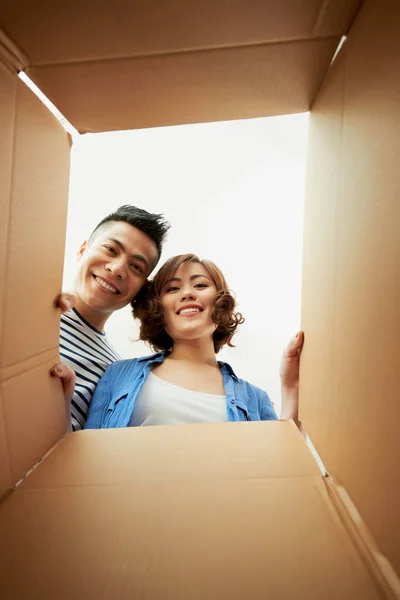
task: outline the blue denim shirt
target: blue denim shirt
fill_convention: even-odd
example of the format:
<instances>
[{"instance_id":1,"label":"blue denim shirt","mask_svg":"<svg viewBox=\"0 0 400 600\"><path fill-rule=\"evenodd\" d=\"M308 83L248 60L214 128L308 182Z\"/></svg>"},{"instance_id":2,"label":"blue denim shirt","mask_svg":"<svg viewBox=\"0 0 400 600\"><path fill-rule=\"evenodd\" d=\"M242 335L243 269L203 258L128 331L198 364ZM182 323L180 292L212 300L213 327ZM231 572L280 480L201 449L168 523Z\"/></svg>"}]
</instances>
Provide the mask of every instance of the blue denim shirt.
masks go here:
<instances>
[{"instance_id":1,"label":"blue denim shirt","mask_svg":"<svg viewBox=\"0 0 400 600\"><path fill-rule=\"evenodd\" d=\"M100 428L119 428L128 426L134 409L136 399L153 366L163 362L166 353L160 352L148 357L120 361L110 365L96 387L90 406L85 428L89 429ZM276 420L277 416L267 393L245 381L238 378L228 363L219 362L226 396L228 421L243 421Z\"/></svg>"}]
</instances>

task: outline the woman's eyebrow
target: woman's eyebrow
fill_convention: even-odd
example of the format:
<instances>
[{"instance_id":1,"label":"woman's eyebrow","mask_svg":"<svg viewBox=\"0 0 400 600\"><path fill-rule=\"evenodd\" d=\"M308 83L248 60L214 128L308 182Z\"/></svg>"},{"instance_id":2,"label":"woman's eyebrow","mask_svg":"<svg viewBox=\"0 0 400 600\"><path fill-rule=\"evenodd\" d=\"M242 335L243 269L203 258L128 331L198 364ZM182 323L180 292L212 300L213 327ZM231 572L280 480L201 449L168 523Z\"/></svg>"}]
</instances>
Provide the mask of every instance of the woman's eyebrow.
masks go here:
<instances>
[{"instance_id":1,"label":"woman's eyebrow","mask_svg":"<svg viewBox=\"0 0 400 600\"><path fill-rule=\"evenodd\" d=\"M212 280L207 275L201 274L195 274L190 277L190 280L192 280L196 278L203 277L201 278L206 278L210 280Z\"/></svg>"},{"instance_id":2,"label":"woman's eyebrow","mask_svg":"<svg viewBox=\"0 0 400 600\"><path fill-rule=\"evenodd\" d=\"M172 277L174 278L169 279L164 283L163 287L168 284L172 282L173 281L181 281L181 279L177 277Z\"/></svg>"},{"instance_id":3,"label":"woman's eyebrow","mask_svg":"<svg viewBox=\"0 0 400 600\"><path fill-rule=\"evenodd\" d=\"M208 275L200 274L193 274L190 278L191 281L195 279L196 278L206 278L210 280L211 281L210 277L206 276ZM164 283L163 287L168 284L174 281L179 282L183 281L178 277L174 277L169 279Z\"/></svg>"}]
</instances>

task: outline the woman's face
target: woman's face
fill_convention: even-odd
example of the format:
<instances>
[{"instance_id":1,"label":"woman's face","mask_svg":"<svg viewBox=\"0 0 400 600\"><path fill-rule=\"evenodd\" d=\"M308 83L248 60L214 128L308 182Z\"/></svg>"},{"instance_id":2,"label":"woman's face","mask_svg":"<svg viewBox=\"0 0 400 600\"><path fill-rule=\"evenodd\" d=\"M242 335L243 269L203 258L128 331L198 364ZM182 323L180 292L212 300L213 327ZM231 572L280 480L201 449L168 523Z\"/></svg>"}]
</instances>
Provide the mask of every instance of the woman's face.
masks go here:
<instances>
[{"instance_id":1,"label":"woman's face","mask_svg":"<svg viewBox=\"0 0 400 600\"><path fill-rule=\"evenodd\" d=\"M165 329L174 342L182 340L192 340L202 338L212 338L216 325L211 318L217 291L214 283L206 268L199 263L189 262L181 265L170 280L165 283L160 293L160 297L163 309Z\"/></svg>"}]
</instances>

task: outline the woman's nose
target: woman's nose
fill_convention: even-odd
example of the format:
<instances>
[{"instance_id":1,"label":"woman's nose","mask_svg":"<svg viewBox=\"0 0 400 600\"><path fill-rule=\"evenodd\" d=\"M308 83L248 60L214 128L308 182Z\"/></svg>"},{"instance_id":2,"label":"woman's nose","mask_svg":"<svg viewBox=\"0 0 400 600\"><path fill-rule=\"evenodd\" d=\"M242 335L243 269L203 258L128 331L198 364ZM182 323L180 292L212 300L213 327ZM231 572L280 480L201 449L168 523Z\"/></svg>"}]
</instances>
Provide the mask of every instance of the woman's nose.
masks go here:
<instances>
[{"instance_id":1,"label":"woman's nose","mask_svg":"<svg viewBox=\"0 0 400 600\"><path fill-rule=\"evenodd\" d=\"M187 290L188 291L183 290L181 295L181 299L182 301L190 299L193 300L195 299L195 294L192 289L191 291Z\"/></svg>"}]
</instances>

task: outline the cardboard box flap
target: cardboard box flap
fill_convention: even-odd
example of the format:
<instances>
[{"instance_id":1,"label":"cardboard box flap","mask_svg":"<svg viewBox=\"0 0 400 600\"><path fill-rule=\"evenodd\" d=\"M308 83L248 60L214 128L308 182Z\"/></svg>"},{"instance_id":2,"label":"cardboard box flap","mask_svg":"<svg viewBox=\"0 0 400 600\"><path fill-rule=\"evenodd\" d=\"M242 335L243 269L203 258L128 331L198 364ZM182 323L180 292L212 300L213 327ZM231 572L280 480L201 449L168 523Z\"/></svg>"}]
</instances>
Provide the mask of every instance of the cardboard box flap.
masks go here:
<instances>
[{"instance_id":1,"label":"cardboard box flap","mask_svg":"<svg viewBox=\"0 0 400 600\"><path fill-rule=\"evenodd\" d=\"M180 501L188 512L198 511L191 529L174 525L176 529L174 539L161 533L161 544L175 545L190 555L194 547L198 549L196 538L199 521L210 518L207 507L198 497L208 493L216 494L210 527L220 520L219 512L228 501L231 510L236 511L235 502L221 484L231 482L252 485L256 482L277 482L265 488L268 499L258 498L259 518L263 522L290 501L292 489L297 488L299 504L313 511L315 498L310 500L310 490L322 499L337 532L341 530L347 538L337 545L338 539L320 523L317 537L325 538L325 548L347 554L349 545L362 561L366 588L371 588L368 593L375 597L374 585L381 591L379 597L392 597L386 575L381 568L374 548L365 548L359 539L358 524L349 525L346 508L332 496L333 484L323 478L298 429L289 421L233 423L137 428L79 432L65 438L19 486L17 494L35 491L44 495L25 495L27 503L38 501L39 497L54 504L53 509L62 511L63 518L70 514L58 505L65 502L59 492L64 492L72 502L68 509L73 512L78 496L85 505L91 492L95 490L96 504L111 502L117 515L115 519L98 515L95 529L101 528L104 536L115 537L110 531L125 528L125 504L131 507L131 518L135 519L138 498L140 503L147 497L147 508L153 516L161 508L170 514L168 496L175 495L174 510L181 512ZM353 578L333 591L333 598L363 591L357 567ZM304 557L306 566L301 575L307 579L311 570L322 570L320 586L325 576L328 580L332 576L323 556L318 567L310 554ZM158 533L149 543L154 557L152 576L158 581L163 578ZM251 533L251 527L242 532L243 540L237 544L242 550L249 542L255 546L265 543ZM92 517L79 528L80 535L92 539L95 522ZM143 552L143 548L126 535L130 555ZM41 545L41 541L24 551L23 561L28 562ZM97 591L98 585L89 574L87 585L89 597ZM290 534L284 533L287 548L301 533L292 530ZM298 545L288 551L286 562L297 561ZM285 586L279 586L275 598L292 597ZM46 577L39 564L39 571L34 585L43 586ZM301 528L315 525L311 515L302 516ZM210 566L199 553L197 569L202 572ZM52 582L52 594L56 595L65 575ZM143 526L141 517L135 526L136 540L147 533L136 529ZM90 556L100 540L92 540L85 551ZM272 541L269 546L272 554L280 553ZM246 513L247 503L240 500L241 511ZM160 588L167 597L168 584L164 583ZM280 534L270 529L268 540ZM307 537L306 545L316 534L312 530ZM334 560L329 568L342 569ZM125 580L123 587L132 588L133 583ZM194 577L189 565L186 576ZM113 579L113 588L122 582ZM44 528L50 532L52 526L46 523ZM122 554L126 551L123 543L119 548ZM247 569L249 557L243 557ZM107 567L114 573L115 564ZM70 596L75 590L67 586ZM305 581L305 590L312 586ZM104 589L102 597L109 597ZM278 519L275 526L282 527ZM223 533L218 527L218 537ZM119 561L113 550L114 560ZM25 540L20 541L26 549ZM224 569L223 557L220 566Z\"/></svg>"},{"instance_id":2,"label":"cardboard box flap","mask_svg":"<svg viewBox=\"0 0 400 600\"><path fill-rule=\"evenodd\" d=\"M20 49L5 35L3 31L0 30L0 62L7 66L12 73L18 72L25 69L28 65L28 60L26 56L24 56Z\"/></svg>"},{"instance_id":3,"label":"cardboard box flap","mask_svg":"<svg viewBox=\"0 0 400 600\"><path fill-rule=\"evenodd\" d=\"M0 62L0 164L1 208L0 231L0 287L2 291L0 303L0 495L18 481L52 446L65 433L65 414L60 383L50 379L49 370L58 360L59 315L52 302L61 290L61 276L63 261L63 232L66 216L69 173L69 146L65 132L48 110L14 74Z\"/></svg>"},{"instance_id":4,"label":"cardboard box flap","mask_svg":"<svg viewBox=\"0 0 400 600\"><path fill-rule=\"evenodd\" d=\"M187 2L180 0L171 3L155 0L147 3L118 1L110 8L109 2L89 0L59 6L44 0L36 4L5 0L0 7L0 24L7 36L27 54L30 62L25 71L72 124L81 132L113 130L265 116L307 111L327 70L342 35L346 33L360 5L361 0L292 0L283 3L279 0L225 1Z\"/></svg>"},{"instance_id":5,"label":"cardboard box flap","mask_svg":"<svg viewBox=\"0 0 400 600\"><path fill-rule=\"evenodd\" d=\"M67 4L38 0L33 4L27 0L3 0L0 9L1 29L28 55L31 66L35 67L62 64L136 57L190 51L332 37L339 38L346 33L360 5L363 0L292 0L236 0L232 1L222 0L176 0L166 3L161 0L133 1L115 0L111 6L106 0L72 0Z\"/></svg>"},{"instance_id":6,"label":"cardboard box flap","mask_svg":"<svg viewBox=\"0 0 400 600\"><path fill-rule=\"evenodd\" d=\"M20 489L0 507L0 551L3 558L0 565L0 584L3 600L34 597L43 600L80 598L100 600L143 598L150 600L196 600L229 598L233 600L257 600L261 598L318 600L328 597L332 600L376 600L383 597L330 503L322 479L318 477L306 477L186 481L150 482L137 479L134 483L114 485L105 477L102 485L72 485L66 488ZM191 462L182 453L179 463ZM220 446L218 461L224 451Z\"/></svg>"},{"instance_id":7,"label":"cardboard box flap","mask_svg":"<svg viewBox=\"0 0 400 600\"><path fill-rule=\"evenodd\" d=\"M125 59L120 61L89 62L29 69L28 74L72 124L81 132L91 132L240 119L304 112L309 109L338 45L339 37L319 40L238 47Z\"/></svg>"},{"instance_id":8,"label":"cardboard box flap","mask_svg":"<svg viewBox=\"0 0 400 600\"><path fill-rule=\"evenodd\" d=\"M297 479L219 481L184 484L136 484L131 486L73 487L63 490L21 490L0 509L0 535L3 560L0 566L0 582L3 600L34 597L44 600L80 598L99 600L142 598L150 600L196 600L229 598L233 600L257 600L261 598L321 600L328 592L330 600L377 600L382 597L338 519L325 500L321 479L301 478Z\"/></svg>"},{"instance_id":9,"label":"cardboard box flap","mask_svg":"<svg viewBox=\"0 0 400 600\"><path fill-rule=\"evenodd\" d=\"M305 214L302 319L306 337L300 381L301 418L327 469L346 489L381 550L400 574L400 471L398 464L400 453L399 423L400 419L399 385L400 359L398 348L400 336L400 203L400 45L398 39L400 28L400 4L387 1L367 0L361 8L347 41L332 67L311 111L307 194Z\"/></svg>"},{"instance_id":10,"label":"cardboard box flap","mask_svg":"<svg viewBox=\"0 0 400 600\"><path fill-rule=\"evenodd\" d=\"M300 433L292 423L283 421L268 422L204 424L150 427L78 432L68 436L24 482L22 487L32 489L77 486L99 486L105 482L109 485L133 484L137 481L153 483L209 480L277 478L318 476L320 472ZM221 453L221 442L224 449Z\"/></svg>"},{"instance_id":11,"label":"cardboard box flap","mask_svg":"<svg viewBox=\"0 0 400 600\"><path fill-rule=\"evenodd\" d=\"M8 239L8 224L10 212L10 196L12 172L12 164L14 129L17 87L17 80L0 61L0 190L0 213L2 217L0 221L0 289L5 290L7 263ZM0 497L11 488L11 479L4 418L0 389ZM5 294L1 292L0 297L0 340L2 336L3 324L4 299Z\"/></svg>"}]
</instances>

